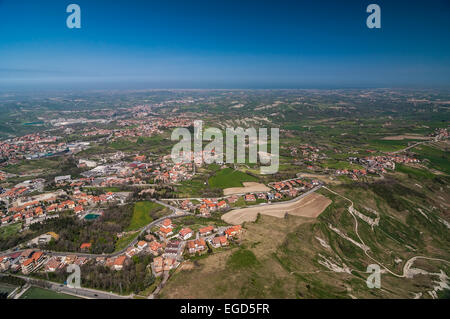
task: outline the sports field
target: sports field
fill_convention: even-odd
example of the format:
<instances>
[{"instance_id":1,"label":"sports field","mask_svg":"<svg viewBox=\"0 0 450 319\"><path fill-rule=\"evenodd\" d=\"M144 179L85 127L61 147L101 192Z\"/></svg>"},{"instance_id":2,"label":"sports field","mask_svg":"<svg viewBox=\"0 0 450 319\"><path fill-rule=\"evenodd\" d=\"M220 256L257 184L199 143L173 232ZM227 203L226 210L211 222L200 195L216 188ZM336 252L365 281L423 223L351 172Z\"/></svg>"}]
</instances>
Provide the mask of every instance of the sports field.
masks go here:
<instances>
[{"instance_id":1,"label":"sports field","mask_svg":"<svg viewBox=\"0 0 450 319\"><path fill-rule=\"evenodd\" d=\"M56 292L51 290L45 289L38 287L31 287L19 298L22 299L80 299L78 297L66 294Z\"/></svg>"}]
</instances>

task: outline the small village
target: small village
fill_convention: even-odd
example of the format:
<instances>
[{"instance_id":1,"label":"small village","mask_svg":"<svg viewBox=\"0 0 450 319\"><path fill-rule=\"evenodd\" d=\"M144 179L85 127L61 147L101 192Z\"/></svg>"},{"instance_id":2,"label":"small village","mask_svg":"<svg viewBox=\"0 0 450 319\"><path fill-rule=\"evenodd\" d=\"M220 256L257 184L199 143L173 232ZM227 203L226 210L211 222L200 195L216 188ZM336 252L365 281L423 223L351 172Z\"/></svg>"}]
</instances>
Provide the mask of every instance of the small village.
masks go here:
<instances>
[{"instance_id":1,"label":"small village","mask_svg":"<svg viewBox=\"0 0 450 319\"><path fill-rule=\"evenodd\" d=\"M201 255L207 252L226 247L232 244L238 244L243 229L240 225L215 227L211 225L200 228L195 232L187 227L183 228L176 233L172 232L176 226L171 219L166 218L157 227L157 232L148 231L144 238L127 248L125 252L110 257L90 256L89 252L91 243L83 243L80 248L86 253L78 254L47 252L32 248L22 250L0 257L0 271L14 273L20 272L26 276L38 272L53 272L64 269L68 265L74 264L80 266L89 263L105 266L118 272L136 255L152 255L151 270L156 277L168 271L176 269L185 258ZM54 233L48 233L38 238L36 244L58 236Z\"/></svg>"}]
</instances>

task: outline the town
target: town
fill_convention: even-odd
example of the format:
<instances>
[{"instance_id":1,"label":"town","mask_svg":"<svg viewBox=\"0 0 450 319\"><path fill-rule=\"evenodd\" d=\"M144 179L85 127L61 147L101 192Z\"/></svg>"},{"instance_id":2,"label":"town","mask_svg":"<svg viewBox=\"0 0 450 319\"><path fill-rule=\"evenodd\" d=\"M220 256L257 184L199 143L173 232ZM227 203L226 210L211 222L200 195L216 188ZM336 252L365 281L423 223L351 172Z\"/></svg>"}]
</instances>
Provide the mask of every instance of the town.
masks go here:
<instances>
[{"instance_id":1,"label":"town","mask_svg":"<svg viewBox=\"0 0 450 319\"><path fill-rule=\"evenodd\" d=\"M194 120L204 119L205 127L270 127L270 112L286 103L292 108L302 104L306 97L261 97L259 93L246 92L242 97L232 93L186 92L176 98L154 101L130 101L127 107L54 111L44 118L40 116L26 123L25 130L36 130L0 139L0 284L22 280L22 284L8 290L8 298L16 299L34 293L36 285L57 294L85 298L162 298L178 294L180 290L171 288L184 282L198 279L195 274L213 265L229 276L237 266L247 276L246 262L262 265L267 258L284 269L290 268L308 271L349 272L344 263L330 257L331 235L343 241L337 250L343 260L342 247L349 243L369 252L368 245L353 238L351 223L338 223L333 219L345 212L343 203L357 192L370 188L372 196L386 196L392 203L386 203L382 197L358 203L348 209L349 213L370 227L370 233L381 228L393 238L400 235L386 227L386 214L382 211L394 203L399 208L410 207L378 188L398 181L421 190L445 179L446 168L442 160L448 137L448 127L418 128L421 134L391 134L388 129L380 136L362 137L359 143L334 140L322 126L318 132L308 125L280 127L280 171L273 174L260 174L261 165L246 159L243 163L207 162L207 149L177 152L182 161L175 163L170 152L176 141L171 141L171 133L178 127L194 132ZM236 118L202 112L181 111L198 106L236 111ZM318 253L300 263L285 254L305 246ZM81 287L73 291L68 280L72 266L81 269ZM417 213L428 221L434 221L424 206ZM261 101L248 110L245 100L249 97ZM303 224L322 225L305 233L305 228L293 228ZM448 227L444 217L438 217L435 227ZM302 238L302 242L293 247L284 238L289 235L292 241ZM337 119L327 130L338 130L341 120ZM435 192L436 202L445 196L439 188ZM250 148L250 138L244 138L245 149ZM431 206L435 210L443 209L442 203ZM387 128L393 125L383 120ZM188 293L202 294L192 289ZM316 98L312 93L310 103Z\"/></svg>"}]
</instances>

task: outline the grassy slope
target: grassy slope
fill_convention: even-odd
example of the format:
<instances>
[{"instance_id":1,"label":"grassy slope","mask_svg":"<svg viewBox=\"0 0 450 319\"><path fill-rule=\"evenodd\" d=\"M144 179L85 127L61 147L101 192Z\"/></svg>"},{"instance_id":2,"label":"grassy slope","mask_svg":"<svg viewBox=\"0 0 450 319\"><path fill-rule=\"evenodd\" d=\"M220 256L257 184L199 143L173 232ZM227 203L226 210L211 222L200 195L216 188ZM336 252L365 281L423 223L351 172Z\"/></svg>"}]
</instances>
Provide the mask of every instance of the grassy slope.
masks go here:
<instances>
[{"instance_id":1,"label":"grassy slope","mask_svg":"<svg viewBox=\"0 0 450 319\"><path fill-rule=\"evenodd\" d=\"M216 188L222 188L239 187L243 186L242 182L257 182L258 180L257 178L249 175L240 171L234 170L230 168L225 168L218 172L212 177L208 181L210 186Z\"/></svg>"},{"instance_id":2,"label":"grassy slope","mask_svg":"<svg viewBox=\"0 0 450 319\"><path fill-rule=\"evenodd\" d=\"M450 153L433 146L425 145L421 145L413 149L413 152L418 154L420 159L426 159L430 167L438 170L450 175Z\"/></svg>"},{"instance_id":3,"label":"grassy slope","mask_svg":"<svg viewBox=\"0 0 450 319\"><path fill-rule=\"evenodd\" d=\"M134 207L133 215L129 225L125 231L135 230L139 229L148 224L154 220L154 218L158 218L170 212L167 208L157 203L152 202L148 201L143 201L141 202L137 202Z\"/></svg>"},{"instance_id":4,"label":"grassy slope","mask_svg":"<svg viewBox=\"0 0 450 319\"><path fill-rule=\"evenodd\" d=\"M289 216L286 220L263 216L255 223L246 224L247 231L243 241L244 248L234 248L217 253L194 263L194 269L179 271L170 279L161 296L165 298L243 298L350 298L350 294L359 298L411 298L415 292L424 292L433 288L435 276L416 276L412 279L398 278L388 274L382 274L382 289L368 289L366 285L366 267L374 262L364 255L363 251L331 230L327 225L332 224L354 240L359 241L354 230L354 220L347 210L349 202L323 189L321 193L331 198L333 202L316 221ZM407 259L419 255L449 259L448 247L450 242L447 229L437 218L443 216L444 210L440 209L441 197L448 201L450 196L430 179L420 181L402 174L394 174L396 180L365 187L344 185L336 186L335 190L353 200L357 209L366 216L375 217L366 207L376 210L381 216L380 224L373 229L358 217L359 233L363 240L370 248L370 255L394 272L400 274ZM448 265L431 261L417 261L414 266L431 272L450 271ZM341 267L346 266L353 270L351 274L331 271L319 263L324 261L324 257ZM316 237L323 239L331 248L324 248ZM418 207L427 214L428 220L419 212ZM203 289L193 289L200 282ZM419 182L423 188L416 187Z\"/></svg>"},{"instance_id":5,"label":"grassy slope","mask_svg":"<svg viewBox=\"0 0 450 319\"><path fill-rule=\"evenodd\" d=\"M115 244L115 252L122 250L124 248L130 243L138 236L138 232L133 232L133 233L126 235L117 240L117 241Z\"/></svg>"},{"instance_id":6,"label":"grassy slope","mask_svg":"<svg viewBox=\"0 0 450 319\"><path fill-rule=\"evenodd\" d=\"M22 223L18 222L20 223L16 223L0 227L0 239L4 240L5 239L12 235L17 233L20 230L21 226Z\"/></svg>"}]
</instances>

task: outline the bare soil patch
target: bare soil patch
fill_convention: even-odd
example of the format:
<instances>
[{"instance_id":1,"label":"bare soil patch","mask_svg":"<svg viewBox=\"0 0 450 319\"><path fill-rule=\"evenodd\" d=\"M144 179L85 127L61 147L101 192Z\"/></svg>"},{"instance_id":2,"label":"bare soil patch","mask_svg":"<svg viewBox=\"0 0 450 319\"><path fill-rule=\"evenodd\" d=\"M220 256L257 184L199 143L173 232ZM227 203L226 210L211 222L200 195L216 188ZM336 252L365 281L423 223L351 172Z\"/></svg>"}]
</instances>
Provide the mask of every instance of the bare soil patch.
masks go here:
<instances>
[{"instance_id":1,"label":"bare soil patch","mask_svg":"<svg viewBox=\"0 0 450 319\"><path fill-rule=\"evenodd\" d=\"M265 192L270 191L270 188L269 188L265 185L261 183L253 182L243 182L244 187L236 187L228 188L224 189L224 195L226 196L236 194L246 193L255 192Z\"/></svg>"},{"instance_id":2,"label":"bare soil patch","mask_svg":"<svg viewBox=\"0 0 450 319\"><path fill-rule=\"evenodd\" d=\"M336 179L331 179L330 176L326 175L315 174L311 173L301 173L299 177L308 178L317 179L325 183L338 185L339 184L342 182Z\"/></svg>"},{"instance_id":3,"label":"bare soil patch","mask_svg":"<svg viewBox=\"0 0 450 319\"><path fill-rule=\"evenodd\" d=\"M247 208L233 210L223 215L222 218L225 222L232 224L241 224L249 221L253 222L256 220L258 213L279 218L283 218L287 214L311 218L317 218L328 206L331 202L331 200L322 195L316 193L312 193L307 196L293 202L251 207Z\"/></svg>"},{"instance_id":4,"label":"bare soil patch","mask_svg":"<svg viewBox=\"0 0 450 319\"><path fill-rule=\"evenodd\" d=\"M424 140L428 140L431 138L425 136L413 134L405 134L405 135L387 136L382 138L382 140L400 140L409 139Z\"/></svg>"},{"instance_id":5,"label":"bare soil patch","mask_svg":"<svg viewBox=\"0 0 450 319\"><path fill-rule=\"evenodd\" d=\"M162 291L161 298L186 298L190 299L233 298L296 298L296 281L272 256L276 249L286 239L286 235L302 224L313 222L315 220L297 217L290 217L286 219L280 219L268 216L261 216L257 223L248 224L242 238L243 244L255 254L259 262L258 269L243 269L237 271L228 267L227 262L230 257L238 248L229 248L219 251L195 263L193 269L179 271L172 276Z\"/></svg>"}]
</instances>

